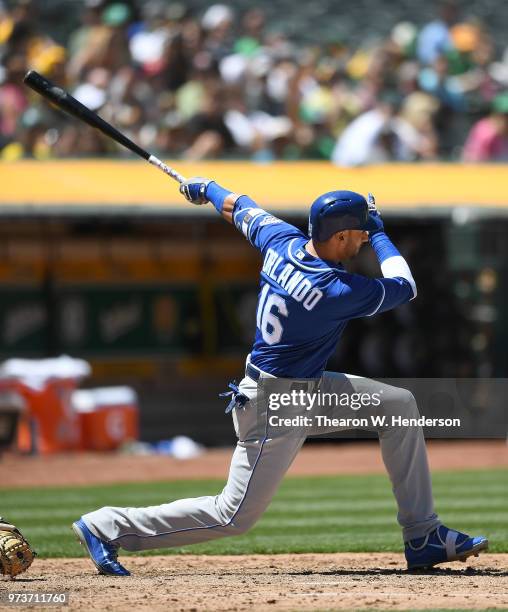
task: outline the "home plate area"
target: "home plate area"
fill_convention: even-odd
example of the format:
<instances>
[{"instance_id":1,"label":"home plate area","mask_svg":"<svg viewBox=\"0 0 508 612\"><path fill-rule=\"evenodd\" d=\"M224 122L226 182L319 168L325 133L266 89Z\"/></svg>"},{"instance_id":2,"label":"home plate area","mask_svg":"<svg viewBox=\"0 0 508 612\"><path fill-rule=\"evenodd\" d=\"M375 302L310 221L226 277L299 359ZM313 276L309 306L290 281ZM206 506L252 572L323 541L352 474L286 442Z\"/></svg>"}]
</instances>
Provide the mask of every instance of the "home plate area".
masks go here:
<instances>
[{"instance_id":1,"label":"home plate area","mask_svg":"<svg viewBox=\"0 0 508 612\"><path fill-rule=\"evenodd\" d=\"M122 578L97 575L89 559L55 559L37 560L22 580L2 581L0 590L10 592L68 592L70 610L210 610L308 610L381 609L408 610L445 608L456 609L508 608L508 554L484 554L465 563L455 562L441 568L420 572L407 572L402 554L384 553L338 553L333 554L261 555L229 556L179 555L148 557L123 556L125 562L134 575Z\"/></svg>"}]
</instances>

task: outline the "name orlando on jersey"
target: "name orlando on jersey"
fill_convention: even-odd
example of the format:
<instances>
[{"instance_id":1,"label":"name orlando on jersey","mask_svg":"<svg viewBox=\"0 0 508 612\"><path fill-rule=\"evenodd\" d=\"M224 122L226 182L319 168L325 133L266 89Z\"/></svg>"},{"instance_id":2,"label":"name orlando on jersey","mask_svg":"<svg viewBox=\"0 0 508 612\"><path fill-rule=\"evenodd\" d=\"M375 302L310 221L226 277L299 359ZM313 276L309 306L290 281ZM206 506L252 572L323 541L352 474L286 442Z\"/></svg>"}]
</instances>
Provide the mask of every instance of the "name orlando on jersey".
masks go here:
<instances>
[{"instance_id":1,"label":"name orlando on jersey","mask_svg":"<svg viewBox=\"0 0 508 612\"><path fill-rule=\"evenodd\" d=\"M318 288L314 286L310 279L301 271L296 269L293 264L287 263L281 268L281 264L284 258L271 248L267 248L262 270L268 277L274 281L294 299L298 302L301 302L304 308L310 312L323 297L323 292ZM260 221L259 226L272 225L282 223L282 220L270 215L260 208L251 208L237 224L237 228L249 239L249 225L253 218L259 215L264 215L264 218Z\"/></svg>"},{"instance_id":2,"label":"name orlando on jersey","mask_svg":"<svg viewBox=\"0 0 508 612\"><path fill-rule=\"evenodd\" d=\"M303 272L296 270L294 265L287 262L281 270L280 265L283 261L283 257L269 247L263 265L262 270L267 276L273 280L298 302L301 302L305 309L309 311L313 309L323 296L323 292L318 288L313 286L312 282L305 276Z\"/></svg>"}]
</instances>

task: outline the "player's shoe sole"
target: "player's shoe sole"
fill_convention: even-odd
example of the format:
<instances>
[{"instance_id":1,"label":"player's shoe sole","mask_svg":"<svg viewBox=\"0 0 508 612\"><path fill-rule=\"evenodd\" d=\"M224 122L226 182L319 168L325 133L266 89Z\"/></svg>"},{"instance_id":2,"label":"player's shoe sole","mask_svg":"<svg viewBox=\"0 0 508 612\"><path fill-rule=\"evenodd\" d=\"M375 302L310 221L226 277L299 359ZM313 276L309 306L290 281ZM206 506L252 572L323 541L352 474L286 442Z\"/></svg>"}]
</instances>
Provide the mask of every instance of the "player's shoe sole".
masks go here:
<instances>
[{"instance_id":1,"label":"player's shoe sole","mask_svg":"<svg viewBox=\"0 0 508 612\"><path fill-rule=\"evenodd\" d=\"M90 557L100 574L106 575L123 576L129 576L130 572L119 563L113 553L110 545L91 533L82 519L72 524L72 529L78 541L87 551ZM98 546L102 555L102 561L97 560L96 556L97 551L93 548Z\"/></svg>"}]
</instances>

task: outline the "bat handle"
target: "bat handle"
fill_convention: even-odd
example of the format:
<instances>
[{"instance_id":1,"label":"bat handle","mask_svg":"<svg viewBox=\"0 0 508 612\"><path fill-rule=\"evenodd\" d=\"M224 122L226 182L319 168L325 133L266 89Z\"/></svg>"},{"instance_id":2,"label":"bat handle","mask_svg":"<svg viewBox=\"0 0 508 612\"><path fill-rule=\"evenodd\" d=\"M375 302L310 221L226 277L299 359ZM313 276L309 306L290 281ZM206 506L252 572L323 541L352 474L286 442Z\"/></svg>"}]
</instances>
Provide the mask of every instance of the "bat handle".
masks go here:
<instances>
[{"instance_id":1,"label":"bat handle","mask_svg":"<svg viewBox=\"0 0 508 612\"><path fill-rule=\"evenodd\" d=\"M149 163L157 167L172 178L182 184L186 179L174 169L168 166L154 155L150 155L148 159Z\"/></svg>"}]
</instances>

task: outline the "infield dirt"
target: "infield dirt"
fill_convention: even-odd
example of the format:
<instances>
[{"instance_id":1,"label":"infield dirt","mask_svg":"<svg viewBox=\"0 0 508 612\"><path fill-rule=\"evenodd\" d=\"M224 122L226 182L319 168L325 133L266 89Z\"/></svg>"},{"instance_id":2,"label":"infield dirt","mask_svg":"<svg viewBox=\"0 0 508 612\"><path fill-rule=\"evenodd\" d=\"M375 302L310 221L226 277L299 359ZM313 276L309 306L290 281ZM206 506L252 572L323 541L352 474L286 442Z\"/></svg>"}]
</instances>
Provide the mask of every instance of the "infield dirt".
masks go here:
<instances>
[{"instance_id":1,"label":"infield dirt","mask_svg":"<svg viewBox=\"0 0 508 612\"><path fill-rule=\"evenodd\" d=\"M0 589L15 592L33 591L42 592L69 592L71 610L145 611L251 611L377 609L399 610L437 608L467 609L508 608L508 554L484 555L465 563L456 562L443 569L420 573L408 573L404 568L403 555L389 553L343 553L290 555L218 556L124 557L123 561L134 574L129 578L98 576L88 559L60 559L36 560L26 578L0 583Z\"/></svg>"},{"instance_id":2,"label":"infield dirt","mask_svg":"<svg viewBox=\"0 0 508 612\"><path fill-rule=\"evenodd\" d=\"M456 562L430 572L407 573L403 554L383 553L316 554L228 556L205 556L189 555L146 557L125 556L121 559L134 574L128 578L99 576L89 559L37 559L27 574L15 581L0 580L0 592L70 592L70 610L147 611L237 611L354 610L476 609L508 609L508 554L484 554L465 563ZM231 453L230 448L210 452L190 462L178 462L169 458L120 455L108 456L108 471L104 470L104 456L89 454L35 458L7 455L3 462L4 486L45 486L188 478L225 477ZM289 471L292 475L374 473L384 472L377 443L357 443L338 446L306 446ZM432 440L428 446L432 470L501 467L508 465L508 446L502 441L473 441L448 443ZM0 610L13 610L13 606L3 606L0 602Z\"/></svg>"}]
</instances>

